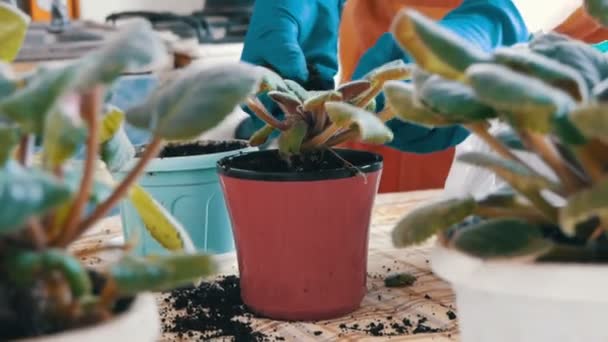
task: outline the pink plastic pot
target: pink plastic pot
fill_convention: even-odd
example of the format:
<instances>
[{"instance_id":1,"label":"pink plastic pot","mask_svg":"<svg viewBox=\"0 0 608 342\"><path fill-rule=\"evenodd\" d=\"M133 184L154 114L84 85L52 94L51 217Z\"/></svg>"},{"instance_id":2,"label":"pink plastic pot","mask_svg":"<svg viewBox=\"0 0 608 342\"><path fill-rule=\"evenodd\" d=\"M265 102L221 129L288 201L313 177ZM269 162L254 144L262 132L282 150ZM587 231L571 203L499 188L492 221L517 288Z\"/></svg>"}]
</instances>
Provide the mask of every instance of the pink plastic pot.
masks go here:
<instances>
[{"instance_id":1,"label":"pink plastic pot","mask_svg":"<svg viewBox=\"0 0 608 342\"><path fill-rule=\"evenodd\" d=\"M218 167L235 239L241 283L241 293L245 304L255 312L271 318L285 320L317 320L338 317L357 310L366 292L367 247L372 206L378 188L382 165L382 156L362 151L338 150L341 156L359 168L366 176L356 175L351 169L339 168L315 172L272 172L273 162L278 156L276 151L253 152L227 158L220 161Z\"/></svg>"}]
</instances>

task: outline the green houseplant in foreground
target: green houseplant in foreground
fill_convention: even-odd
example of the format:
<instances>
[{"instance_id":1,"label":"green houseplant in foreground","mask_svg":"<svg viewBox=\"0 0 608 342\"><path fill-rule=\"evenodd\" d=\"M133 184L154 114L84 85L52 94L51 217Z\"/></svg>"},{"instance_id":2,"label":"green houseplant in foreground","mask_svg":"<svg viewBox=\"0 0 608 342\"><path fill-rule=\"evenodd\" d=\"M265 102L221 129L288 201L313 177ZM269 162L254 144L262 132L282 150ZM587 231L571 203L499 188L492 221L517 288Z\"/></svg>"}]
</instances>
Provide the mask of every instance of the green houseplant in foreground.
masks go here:
<instances>
[{"instance_id":1,"label":"green houseplant in foreground","mask_svg":"<svg viewBox=\"0 0 608 342\"><path fill-rule=\"evenodd\" d=\"M194 253L187 235L167 212L139 187L133 185L149 160L154 157L166 140L192 139L217 124L257 86L255 68L240 64L203 69L189 69L162 87L146 102L124 114L116 110L109 110L103 116L102 101L105 88L125 71L164 61L167 56L164 46L147 22L137 22L127 27L104 47L66 66L40 70L28 75L12 75L7 65L1 66L0 82L0 339L25 337L58 333L103 322L118 314L118 304L145 291L159 291L191 283L213 271L213 260L207 255ZM119 248L126 251L121 261L95 272L89 271L66 249L119 202L126 195L138 209L150 232L168 249L182 253L168 256L140 258L128 256L129 242ZM150 130L153 137L132 171L120 182L113 181L104 167L127 162L134 154L121 126L123 119L138 127ZM0 25L3 36L12 29L20 30L20 26L4 20ZM74 153L84 144L87 157L81 161L71 160ZM0 43L1 56L10 56L6 49L19 49L15 44L4 46ZM154 327L131 327L131 329L149 329L133 336L149 336ZM94 332L87 337L103 340L108 336ZM42 147L33 159L35 145Z\"/></svg>"},{"instance_id":2,"label":"green houseplant in foreground","mask_svg":"<svg viewBox=\"0 0 608 342\"><path fill-rule=\"evenodd\" d=\"M606 284L601 274L606 273L605 266L582 267L580 263L602 264L608 260L608 108L606 93L608 81L608 58L584 43L553 33L538 36L524 46L497 49L493 54L480 51L417 12L401 12L393 23L393 35L414 58L417 65L412 83L388 82L384 88L388 103L404 120L430 126L461 124L482 138L497 154L489 155L472 152L461 156L459 161L489 169L510 185L483 198L452 198L411 211L395 228L392 235L395 246L404 247L422 243L435 234L439 240L432 266L438 274L453 283L457 293L464 341L600 341L608 338L603 330L593 328L593 315L598 313L606 296L598 292L594 284ZM512 150L521 150L536 155L552 170L552 174L542 174L515 155ZM487 132L490 120L501 120L511 127L511 133L495 137ZM517 264L504 261L529 261Z\"/></svg>"}]
</instances>

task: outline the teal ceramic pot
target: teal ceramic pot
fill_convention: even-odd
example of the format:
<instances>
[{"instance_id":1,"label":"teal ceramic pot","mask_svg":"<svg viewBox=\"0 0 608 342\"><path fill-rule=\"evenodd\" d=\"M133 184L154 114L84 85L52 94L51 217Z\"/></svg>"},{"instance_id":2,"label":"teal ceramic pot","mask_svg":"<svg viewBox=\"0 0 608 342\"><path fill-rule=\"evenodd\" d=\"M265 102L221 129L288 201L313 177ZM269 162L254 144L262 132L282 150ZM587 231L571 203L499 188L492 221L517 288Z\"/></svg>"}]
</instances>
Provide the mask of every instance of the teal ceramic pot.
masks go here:
<instances>
[{"instance_id":1,"label":"teal ceramic pot","mask_svg":"<svg viewBox=\"0 0 608 342\"><path fill-rule=\"evenodd\" d=\"M223 143L232 150L199 155L166 157L153 159L148 165L145 172L139 180L139 184L167 209L171 212L190 234L194 243L198 250L218 254L234 251L234 244L230 222L216 169L217 161L225 157L243 152L254 151L258 148L249 147L245 141L232 141ZM146 230L139 216L131 204L126 200L121 203L120 210L123 229L126 239L134 238L138 243L134 251L137 255L164 254L169 253L154 240ZM115 175L120 179L125 176L127 170L134 166L136 159Z\"/></svg>"}]
</instances>

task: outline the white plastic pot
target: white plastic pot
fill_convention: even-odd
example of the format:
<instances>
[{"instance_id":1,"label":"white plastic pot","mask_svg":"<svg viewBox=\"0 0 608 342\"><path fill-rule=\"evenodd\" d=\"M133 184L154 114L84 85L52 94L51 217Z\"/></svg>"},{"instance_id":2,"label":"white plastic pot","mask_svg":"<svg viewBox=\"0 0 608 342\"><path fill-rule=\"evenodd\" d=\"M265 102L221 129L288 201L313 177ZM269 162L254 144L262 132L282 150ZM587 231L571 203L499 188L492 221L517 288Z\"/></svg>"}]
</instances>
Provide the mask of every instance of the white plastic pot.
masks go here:
<instances>
[{"instance_id":1,"label":"white plastic pot","mask_svg":"<svg viewBox=\"0 0 608 342\"><path fill-rule=\"evenodd\" d=\"M34 338L30 339L20 340L22 342L115 342L121 341L136 342L152 342L160 340L161 328L156 300L152 294L142 294L137 296L127 311L106 322L93 326L69 331L62 333Z\"/></svg>"},{"instance_id":2,"label":"white plastic pot","mask_svg":"<svg viewBox=\"0 0 608 342\"><path fill-rule=\"evenodd\" d=\"M432 268L437 275L451 283L456 294L457 306L462 342L608 342L608 330L606 326L606 313L608 306L608 267L596 265L545 263L523 263L514 261L486 262L446 248L438 243L432 254Z\"/></svg>"}]
</instances>

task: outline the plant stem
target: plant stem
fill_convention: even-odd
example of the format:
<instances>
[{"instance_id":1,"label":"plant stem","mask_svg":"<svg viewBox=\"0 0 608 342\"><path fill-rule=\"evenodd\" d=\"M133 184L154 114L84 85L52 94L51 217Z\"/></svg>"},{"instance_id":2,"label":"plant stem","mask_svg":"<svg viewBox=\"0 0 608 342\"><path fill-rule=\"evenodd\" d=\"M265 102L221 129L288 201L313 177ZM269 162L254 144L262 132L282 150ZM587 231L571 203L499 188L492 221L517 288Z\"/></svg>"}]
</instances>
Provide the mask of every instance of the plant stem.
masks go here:
<instances>
[{"instance_id":1,"label":"plant stem","mask_svg":"<svg viewBox=\"0 0 608 342\"><path fill-rule=\"evenodd\" d=\"M474 133L493 149L496 152L501 156L507 159L519 162L523 165L527 165L523 161L513 153L500 141L490 134L485 123L474 123L466 125L465 126L468 130Z\"/></svg>"},{"instance_id":2,"label":"plant stem","mask_svg":"<svg viewBox=\"0 0 608 342\"><path fill-rule=\"evenodd\" d=\"M335 151L331 148L327 148L327 150L331 152L335 157L343 162L346 167L354 171L356 175L362 177L364 180L365 184L367 184L367 177L365 173L360 170L361 169L357 167L347 160L342 157Z\"/></svg>"},{"instance_id":3,"label":"plant stem","mask_svg":"<svg viewBox=\"0 0 608 342\"><path fill-rule=\"evenodd\" d=\"M94 181L95 167L99 149L98 139L99 131L98 125L99 125L98 115L102 99L102 87L97 87L92 90L82 95L81 110L81 116L88 126L88 133L86 149L86 157L81 181L78 193L68 213L64 229L57 243L61 246L66 246L76 234L77 224L81 218L83 210L88 202Z\"/></svg>"},{"instance_id":4,"label":"plant stem","mask_svg":"<svg viewBox=\"0 0 608 342\"><path fill-rule=\"evenodd\" d=\"M602 165L594 158L592 154L587 148L583 147L577 149L576 153L578 158L584 169L588 174L592 180L592 181L597 182L601 180L604 176L604 171Z\"/></svg>"},{"instance_id":5,"label":"plant stem","mask_svg":"<svg viewBox=\"0 0 608 342\"><path fill-rule=\"evenodd\" d=\"M308 149L317 147L325 143L333 137L341 128L333 123L328 127L321 133L310 140L304 143L302 147L304 149Z\"/></svg>"},{"instance_id":6,"label":"plant stem","mask_svg":"<svg viewBox=\"0 0 608 342\"><path fill-rule=\"evenodd\" d=\"M272 115L268 111L258 98L254 97L249 97L246 101L247 106L262 120L271 126L283 131L289 129L289 125L285 122L279 120Z\"/></svg>"},{"instance_id":7,"label":"plant stem","mask_svg":"<svg viewBox=\"0 0 608 342\"><path fill-rule=\"evenodd\" d=\"M479 203L475 210L474 214L483 217L495 218L508 217L517 217L522 218L530 222L535 223L550 223L545 216L534 207L508 207L488 206L484 206Z\"/></svg>"},{"instance_id":8,"label":"plant stem","mask_svg":"<svg viewBox=\"0 0 608 342\"><path fill-rule=\"evenodd\" d=\"M522 139L529 145L531 149L535 151L547 165L549 165L559 178L563 184L568 194L575 192L583 186L582 182L577 176L562 159L555 148L541 135L536 133L525 131L519 133Z\"/></svg>"},{"instance_id":9,"label":"plant stem","mask_svg":"<svg viewBox=\"0 0 608 342\"><path fill-rule=\"evenodd\" d=\"M150 160L157 156L162 147L163 141L160 137L155 136L143 153L136 165L122 181L110 196L102 203L98 206L92 214L78 225L76 232L78 233L72 237L70 242L77 238L88 228L94 224L108 213L124 196L143 171Z\"/></svg>"},{"instance_id":10,"label":"plant stem","mask_svg":"<svg viewBox=\"0 0 608 342\"><path fill-rule=\"evenodd\" d=\"M347 130L339 133L335 135L324 143L328 147L335 146L343 143L348 141L356 139L359 135L359 133L357 129L355 129L351 128Z\"/></svg>"},{"instance_id":11,"label":"plant stem","mask_svg":"<svg viewBox=\"0 0 608 342\"><path fill-rule=\"evenodd\" d=\"M19 163L26 167L31 166L31 145L32 147L34 137L30 134L25 134L21 139L18 147L17 156Z\"/></svg>"},{"instance_id":12,"label":"plant stem","mask_svg":"<svg viewBox=\"0 0 608 342\"><path fill-rule=\"evenodd\" d=\"M360 99L356 100L355 105L356 106L362 108L366 107L380 92L382 90L382 86L378 84L374 84L376 85L372 85L370 89L366 91Z\"/></svg>"},{"instance_id":13,"label":"plant stem","mask_svg":"<svg viewBox=\"0 0 608 342\"><path fill-rule=\"evenodd\" d=\"M395 115L395 113L393 109L389 106L385 106L385 108L377 114L377 117L384 123L388 121L394 117Z\"/></svg>"},{"instance_id":14,"label":"plant stem","mask_svg":"<svg viewBox=\"0 0 608 342\"><path fill-rule=\"evenodd\" d=\"M41 223L37 217L33 217L28 220L27 227L27 233L37 251L45 248L47 243L47 238Z\"/></svg>"}]
</instances>

